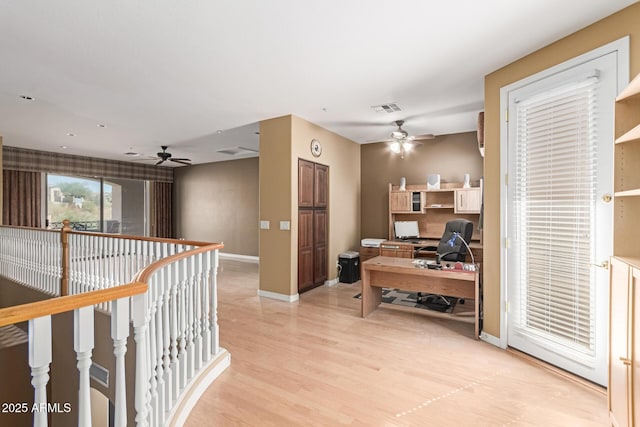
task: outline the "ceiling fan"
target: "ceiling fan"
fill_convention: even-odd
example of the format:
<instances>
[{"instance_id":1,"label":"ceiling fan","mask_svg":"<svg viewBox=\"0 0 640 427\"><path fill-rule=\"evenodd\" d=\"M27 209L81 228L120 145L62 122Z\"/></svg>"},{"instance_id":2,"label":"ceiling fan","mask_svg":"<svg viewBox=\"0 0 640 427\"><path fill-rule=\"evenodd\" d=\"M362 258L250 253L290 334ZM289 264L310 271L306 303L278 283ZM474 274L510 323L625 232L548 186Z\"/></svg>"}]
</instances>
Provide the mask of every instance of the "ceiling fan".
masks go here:
<instances>
[{"instance_id":1,"label":"ceiling fan","mask_svg":"<svg viewBox=\"0 0 640 427\"><path fill-rule=\"evenodd\" d=\"M172 157L172 154L166 151L169 146L161 146L162 152L157 152L157 158L160 160L155 165L159 165L167 161L167 160L172 162L179 163L185 165L191 165L191 160L187 158L176 158Z\"/></svg>"},{"instance_id":2,"label":"ceiling fan","mask_svg":"<svg viewBox=\"0 0 640 427\"><path fill-rule=\"evenodd\" d=\"M394 123L398 128L390 134L391 138L379 142L388 142L391 151L397 154L401 154L401 158L404 158L404 154L410 151L423 140L435 139L435 135L431 134L419 135L409 135L402 127L404 120L396 120Z\"/></svg>"}]
</instances>

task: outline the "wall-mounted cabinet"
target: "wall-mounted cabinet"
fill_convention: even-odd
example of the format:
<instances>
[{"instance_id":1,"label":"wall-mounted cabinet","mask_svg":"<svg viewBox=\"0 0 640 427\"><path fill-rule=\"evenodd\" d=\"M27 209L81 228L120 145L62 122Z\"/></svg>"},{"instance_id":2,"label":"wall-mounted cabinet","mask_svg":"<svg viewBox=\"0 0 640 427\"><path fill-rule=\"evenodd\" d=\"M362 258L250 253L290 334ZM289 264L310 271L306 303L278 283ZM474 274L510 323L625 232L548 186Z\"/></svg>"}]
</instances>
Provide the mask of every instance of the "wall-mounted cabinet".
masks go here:
<instances>
[{"instance_id":1,"label":"wall-mounted cabinet","mask_svg":"<svg viewBox=\"0 0 640 427\"><path fill-rule=\"evenodd\" d=\"M389 195L389 208L392 213L422 213L425 202L425 193L422 191L408 191L392 190Z\"/></svg>"},{"instance_id":2,"label":"wall-mounted cabinet","mask_svg":"<svg viewBox=\"0 0 640 427\"><path fill-rule=\"evenodd\" d=\"M468 213L479 214L481 209L482 200L480 187L470 188L457 189L454 191L455 199L455 204L454 213Z\"/></svg>"},{"instance_id":3,"label":"wall-mounted cabinet","mask_svg":"<svg viewBox=\"0 0 640 427\"><path fill-rule=\"evenodd\" d=\"M459 218L467 219L474 223L474 233L471 240L481 241L481 234L478 225L482 200L481 187L463 188L461 183L443 183L439 190L428 190L426 185L407 185L405 191L400 191L398 187L389 183L389 239L394 240L393 225L395 221L417 221L420 237L430 239L441 239L446 222L452 219Z\"/></svg>"},{"instance_id":4,"label":"wall-mounted cabinet","mask_svg":"<svg viewBox=\"0 0 640 427\"><path fill-rule=\"evenodd\" d=\"M640 74L621 93L616 100L615 110L614 189L614 233L613 248L614 256L611 260L610 288L609 383L608 391L609 395L608 402L610 417L612 424L619 427L637 425L640 421L640 324L640 263L640 227L637 222L640 217L640 147Z\"/></svg>"}]
</instances>

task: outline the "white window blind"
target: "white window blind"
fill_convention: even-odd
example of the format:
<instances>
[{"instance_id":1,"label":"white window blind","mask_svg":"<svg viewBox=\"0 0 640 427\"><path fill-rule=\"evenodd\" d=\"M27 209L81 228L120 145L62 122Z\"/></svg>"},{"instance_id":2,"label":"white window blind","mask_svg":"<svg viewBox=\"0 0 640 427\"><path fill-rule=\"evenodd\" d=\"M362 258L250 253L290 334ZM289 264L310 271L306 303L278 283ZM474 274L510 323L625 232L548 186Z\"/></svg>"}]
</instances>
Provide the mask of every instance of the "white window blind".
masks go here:
<instances>
[{"instance_id":1,"label":"white window blind","mask_svg":"<svg viewBox=\"0 0 640 427\"><path fill-rule=\"evenodd\" d=\"M598 77L591 77L516 102L516 175L510 184L515 186L513 217L515 239L519 245L520 298L517 307L511 308L518 332L533 338L540 337L553 342L576 354L587 356L593 354L595 342L594 302L594 278L590 264L593 258L593 239L590 232L594 224L594 213L597 145L594 131L596 127L595 100Z\"/></svg>"}]
</instances>

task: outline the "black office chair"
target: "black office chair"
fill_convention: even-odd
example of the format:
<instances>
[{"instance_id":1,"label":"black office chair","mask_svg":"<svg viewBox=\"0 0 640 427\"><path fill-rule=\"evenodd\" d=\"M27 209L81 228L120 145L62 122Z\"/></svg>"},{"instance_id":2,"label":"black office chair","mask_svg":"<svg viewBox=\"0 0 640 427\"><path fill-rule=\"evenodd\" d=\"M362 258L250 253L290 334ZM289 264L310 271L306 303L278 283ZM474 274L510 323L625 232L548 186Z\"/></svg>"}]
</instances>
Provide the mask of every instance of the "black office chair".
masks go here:
<instances>
[{"instance_id":1,"label":"black office chair","mask_svg":"<svg viewBox=\"0 0 640 427\"><path fill-rule=\"evenodd\" d=\"M433 246L420 248L418 250L436 251L436 268L442 268L442 261L453 262L464 262L466 257L467 249L465 244L459 239L462 238L469 245L473 232L473 223L465 219L456 219L447 222L441 239L437 247ZM448 296L430 294L424 295L418 292L418 303L443 305L445 310L452 304ZM463 298L459 302L464 303Z\"/></svg>"}]
</instances>

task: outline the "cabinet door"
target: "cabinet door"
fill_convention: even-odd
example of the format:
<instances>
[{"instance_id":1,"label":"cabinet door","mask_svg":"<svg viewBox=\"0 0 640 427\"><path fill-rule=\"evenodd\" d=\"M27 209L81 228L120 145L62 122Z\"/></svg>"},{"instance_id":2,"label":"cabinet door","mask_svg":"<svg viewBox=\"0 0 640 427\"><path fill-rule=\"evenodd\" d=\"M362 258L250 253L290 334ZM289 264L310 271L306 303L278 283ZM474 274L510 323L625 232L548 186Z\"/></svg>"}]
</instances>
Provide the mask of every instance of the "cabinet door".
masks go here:
<instances>
[{"instance_id":1,"label":"cabinet door","mask_svg":"<svg viewBox=\"0 0 640 427\"><path fill-rule=\"evenodd\" d=\"M411 198L412 196L412 192L406 191L393 191L389 193L390 212L412 212L412 202Z\"/></svg>"},{"instance_id":2,"label":"cabinet door","mask_svg":"<svg viewBox=\"0 0 640 427\"><path fill-rule=\"evenodd\" d=\"M454 213L480 213L481 205L481 194L479 188L473 188L469 189L459 189L455 190L455 206Z\"/></svg>"},{"instance_id":3,"label":"cabinet door","mask_svg":"<svg viewBox=\"0 0 640 427\"><path fill-rule=\"evenodd\" d=\"M314 185L314 208L326 208L328 200L328 167L324 165L314 164L314 172L315 176Z\"/></svg>"},{"instance_id":4,"label":"cabinet door","mask_svg":"<svg viewBox=\"0 0 640 427\"><path fill-rule=\"evenodd\" d=\"M314 164L311 162L299 159L298 176L298 207L313 207L314 197Z\"/></svg>"},{"instance_id":5,"label":"cabinet door","mask_svg":"<svg viewBox=\"0 0 640 427\"><path fill-rule=\"evenodd\" d=\"M632 304L631 308L632 312L630 325L631 329L632 345L632 350L631 354L632 358L630 367L631 371L631 384L632 388L630 397L633 397L631 404L631 418L630 425L636 425L640 423L640 269L633 268L631 272L630 283L631 302Z\"/></svg>"},{"instance_id":6,"label":"cabinet door","mask_svg":"<svg viewBox=\"0 0 640 427\"><path fill-rule=\"evenodd\" d=\"M313 263L314 264L313 271L313 282L315 285L324 283L327 278L327 262L328 256L327 227L328 219L326 210L314 210L313 217L314 240L313 247L314 254Z\"/></svg>"},{"instance_id":7,"label":"cabinet door","mask_svg":"<svg viewBox=\"0 0 640 427\"><path fill-rule=\"evenodd\" d=\"M610 418L615 426L622 427L630 426L628 405L629 393L629 369L621 359L628 359L629 353L629 328L629 265L613 257L611 263L610 298L610 344L609 385L608 389Z\"/></svg>"},{"instance_id":8,"label":"cabinet door","mask_svg":"<svg viewBox=\"0 0 640 427\"><path fill-rule=\"evenodd\" d=\"M313 225L313 210L299 210L298 216L298 289L301 291L314 286L314 264Z\"/></svg>"}]
</instances>

